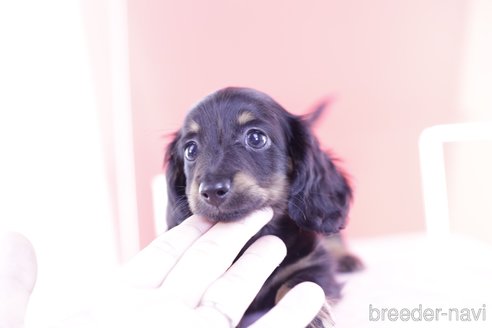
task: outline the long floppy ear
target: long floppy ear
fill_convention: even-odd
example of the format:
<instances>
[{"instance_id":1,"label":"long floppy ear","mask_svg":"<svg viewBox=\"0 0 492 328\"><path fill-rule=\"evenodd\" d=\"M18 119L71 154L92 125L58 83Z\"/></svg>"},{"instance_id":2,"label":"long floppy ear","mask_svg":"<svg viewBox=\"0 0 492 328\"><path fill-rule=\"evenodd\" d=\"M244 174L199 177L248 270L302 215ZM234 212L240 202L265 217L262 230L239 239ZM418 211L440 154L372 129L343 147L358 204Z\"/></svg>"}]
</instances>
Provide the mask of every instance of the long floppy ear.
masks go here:
<instances>
[{"instance_id":1,"label":"long floppy ear","mask_svg":"<svg viewBox=\"0 0 492 328\"><path fill-rule=\"evenodd\" d=\"M178 132L167 148L165 159L167 186L168 203L167 206L167 224L169 229L179 224L188 217L192 215L189 206L186 194L186 177L184 173L184 163L182 155L178 147L181 134Z\"/></svg>"},{"instance_id":2,"label":"long floppy ear","mask_svg":"<svg viewBox=\"0 0 492 328\"><path fill-rule=\"evenodd\" d=\"M291 180L291 186L288 205L289 214L299 227L326 234L335 233L344 228L352 196L352 192L348 182L342 172L338 169L329 155L321 150L318 141L311 133L307 123L299 117L291 116L290 121L290 132L289 136L290 146L289 150L292 163Z\"/></svg>"}]
</instances>

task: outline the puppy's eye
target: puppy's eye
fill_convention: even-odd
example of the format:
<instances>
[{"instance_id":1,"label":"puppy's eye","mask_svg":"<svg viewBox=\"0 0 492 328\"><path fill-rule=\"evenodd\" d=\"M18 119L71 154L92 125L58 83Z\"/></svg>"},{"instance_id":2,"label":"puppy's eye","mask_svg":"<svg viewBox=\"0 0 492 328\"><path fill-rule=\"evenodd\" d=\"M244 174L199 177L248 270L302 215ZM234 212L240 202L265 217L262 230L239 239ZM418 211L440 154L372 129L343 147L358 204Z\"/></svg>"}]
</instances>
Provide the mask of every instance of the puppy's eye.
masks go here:
<instances>
[{"instance_id":1,"label":"puppy's eye","mask_svg":"<svg viewBox=\"0 0 492 328\"><path fill-rule=\"evenodd\" d=\"M247 145L255 149L260 149L266 146L268 139L266 135L261 131L256 129L252 129L247 132L246 137L246 141Z\"/></svg>"},{"instance_id":2,"label":"puppy's eye","mask_svg":"<svg viewBox=\"0 0 492 328\"><path fill-rule=\"evenodd\" d=\"M189 142L188 142L185 147L185 158L190 161L194 161L196 158L198 154L198 145L193 141Z\"/></svg>"}]
</instances>

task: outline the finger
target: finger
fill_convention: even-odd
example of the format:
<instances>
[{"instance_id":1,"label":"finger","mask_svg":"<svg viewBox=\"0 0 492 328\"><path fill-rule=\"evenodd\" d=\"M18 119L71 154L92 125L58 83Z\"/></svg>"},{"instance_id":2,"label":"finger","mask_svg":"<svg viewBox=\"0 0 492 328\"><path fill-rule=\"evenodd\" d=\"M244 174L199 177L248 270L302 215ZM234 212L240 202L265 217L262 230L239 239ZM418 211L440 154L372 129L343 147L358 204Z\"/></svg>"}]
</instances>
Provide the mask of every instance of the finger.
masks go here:
<instances>
[{"instance_id":1,"label":"finger","mask_svg":"<svg viewBox=\"0 0 492 328\"><path fill-rule=\"evenodd\" d=\"M9 232L0 236L0 327L22 327L27 305L36 280L37 266L35 252L30 242L20 234Z\"/></svg>"},{"instance_id":2,"label":"finger","mask_svg":"<svg viewBox=\"0 0 492 328\"><path fill-rule=\"evenodd\" d=\"M274 327L291 328L306 327L314 318L318 313L325 302L325 296L323 291L319 285L311 282L304 282L297 285L291 290L280 300L278 304L262 317L249 327L252 328L267 328Z\"/></svg>"},{"instance_id":3,"label":"finger","mask_svg":"<svg viewBox=\"0 0 492 328\"><path fill-rule=\"evenodd\" d=\"M209 286L227 270L245 243L267 223L271 218L274 212L270 209L262 209L264 210L256 211L239 221L226 223L219 222L199 239L195 242L181 258L162 284L162 288L168 293L172 294L186 303L189 307L196 307L204 292Z\"/></svg>"},{"instance_id":4,"label":"finger","mask_svg":"<svg viewBox=\"0 0 492 328\"><path fill-rule=\"evenodd\" d=\"M194 215L184 221L179 225L164 233L157 238L148 246L135 256L129 263L124 266L122 274L122 279L136 287L149 288L154 288L159 287L166 276L176 263L181 256L195 241L212 227L213 223L202 217Z\"/></svg>"},{"instance_id":5,"label":"finger","mask_svg":"<svg viewBox=\"0 0 492 328\"><path fill-rule=\"evenodd\" d=\"M261 288L265 281L284 258L286 254L286 246L278 237L272 236L266 236L259 239L248 248L245 252L230 268L226 273L208 288L204 295L197 310L202 316L219 316L218 320L223 320L228 319L234 327L238 324L246 309L253 300Z\"/></svg>"}]
</instances>

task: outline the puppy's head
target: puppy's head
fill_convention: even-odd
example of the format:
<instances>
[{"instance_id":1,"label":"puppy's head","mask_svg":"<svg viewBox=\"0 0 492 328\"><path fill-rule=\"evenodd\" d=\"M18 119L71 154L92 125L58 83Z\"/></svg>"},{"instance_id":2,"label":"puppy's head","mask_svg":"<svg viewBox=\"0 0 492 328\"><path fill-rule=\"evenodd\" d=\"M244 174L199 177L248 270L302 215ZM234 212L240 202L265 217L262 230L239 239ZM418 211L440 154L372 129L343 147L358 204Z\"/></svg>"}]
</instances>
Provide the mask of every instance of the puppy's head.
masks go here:
<instances>
[{"instance_id":1,"label":"puppy's head","mask_svg":"<svg viewBox=\"0 0 492 328\"><path fill-rule=\"evenodd\" d=\"M257 209L267 206L272 206L277 214L287 213L300 227L326 233L336 232L343 226L349 205L351 192L346 180L326 154L321 151L317 142L310 132L306 123L299 117L290 114L267 95L251 89L239 88L226 88L210 95L195 106L186 117L184 125L169 146L166 154L168 190L168 225L174 226L193 213L202 215L216 221L235 221Z\"/></svg>"}]
</instances>

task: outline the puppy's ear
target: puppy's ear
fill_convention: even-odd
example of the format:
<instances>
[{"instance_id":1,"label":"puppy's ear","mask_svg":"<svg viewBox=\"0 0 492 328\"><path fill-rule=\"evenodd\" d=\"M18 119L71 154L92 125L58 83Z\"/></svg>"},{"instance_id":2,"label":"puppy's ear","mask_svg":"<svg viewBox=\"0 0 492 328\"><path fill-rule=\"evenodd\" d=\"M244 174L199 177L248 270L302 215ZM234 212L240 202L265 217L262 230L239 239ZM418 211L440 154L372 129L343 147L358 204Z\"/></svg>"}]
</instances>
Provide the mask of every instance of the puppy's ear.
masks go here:
<instances>
[{"instance_id":1,"label":"puppy's ear","mask_svg":"<svg viewBox=\"0 0 492 328\"><path fill-rule=\"evenodd\" d=\"M167 207L167 224L169 229L179 224L180 223L192 214L190 210L186 194L186 177L184 173L184 163L181 151L178 147L181 135L178 131L170 144L168 145L165 158L168 202Z\"/></svg>"},{"instance_id":2,"label":"puppy's ear","mask_svg":"<svg viewBox=\"0 0 492 328\"><path fill-rule=\"evenodd\" d=\"M289 153L292 163L292 170L290 174L291 184L288 206L288 210L291 217L299 227L326 234L335 233L344 228L352 196L352 192L347 180L343 174L336 166L328 154L322 151L317 140L311 133L307 123L299 117L292 116L290 120L290 131L288 139L290 143Z\"/></svg>"}]
</instances>

